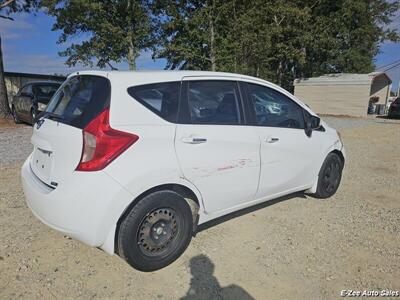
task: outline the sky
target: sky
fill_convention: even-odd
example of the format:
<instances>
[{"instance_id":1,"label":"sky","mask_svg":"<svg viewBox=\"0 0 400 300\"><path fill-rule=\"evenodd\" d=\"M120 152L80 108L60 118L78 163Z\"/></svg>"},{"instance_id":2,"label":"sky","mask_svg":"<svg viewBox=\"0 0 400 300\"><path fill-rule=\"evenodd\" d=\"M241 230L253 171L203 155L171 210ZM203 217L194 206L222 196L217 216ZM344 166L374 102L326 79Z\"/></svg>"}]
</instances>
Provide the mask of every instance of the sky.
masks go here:
<instances>
[{"instance_id":1,"label":"sky","mask_svg":"<svg viewBox=\"0 0 400 300\"><path fill-rule=\"evenodd\" d=\"M73 40L69 40L66 44L56 44L60 32L50 30L55 21L53 17L48 16L42 12L38 12L36 15L23 13L13 15L14 21L3 19L0 18L0 33L2 40L4 67L6 71L45 74L67 74L74 71L89 68L80 65L70 68L64 64L66 58L58 56L58 52L65 50ZM375 64L378 68L400 59L400 43L385 42L381 45L380 52L375 58ZM150 52L143 52L137 60L137 70L161 70L165 68L166 61L162 59L156 60L152 60ZM400 80L400 66L387 72L393 83L392 89L396 91ZM400 13L395 18L391 26L400 29ZM115 65L119 70L127 70L128 66L126 62ZM81 39L85 37L77 37L77 39Z\"/></svg>"}]
</instances>

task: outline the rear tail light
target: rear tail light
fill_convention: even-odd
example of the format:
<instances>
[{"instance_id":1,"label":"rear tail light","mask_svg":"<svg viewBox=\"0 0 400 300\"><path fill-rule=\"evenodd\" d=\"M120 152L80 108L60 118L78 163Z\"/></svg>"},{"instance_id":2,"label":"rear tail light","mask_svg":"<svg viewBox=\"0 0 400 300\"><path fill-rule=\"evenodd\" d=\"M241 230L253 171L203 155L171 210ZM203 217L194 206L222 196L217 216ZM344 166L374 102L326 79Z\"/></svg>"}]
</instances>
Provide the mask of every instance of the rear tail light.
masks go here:
<instances>
[{"instance_id":1,"label":"rear tail light","mask_svg":"<svg viewBox=\"0 0 400 300\"><path fill-rule=\"evenodd\" d=\"M83 130L83 146L81 159L76 169L78 171L97 171L103 169L140 138L136 135L121 131L116 130L110 127L109 120L109 108L107 108L88 124Z\"/></svg>"}]
</instances>

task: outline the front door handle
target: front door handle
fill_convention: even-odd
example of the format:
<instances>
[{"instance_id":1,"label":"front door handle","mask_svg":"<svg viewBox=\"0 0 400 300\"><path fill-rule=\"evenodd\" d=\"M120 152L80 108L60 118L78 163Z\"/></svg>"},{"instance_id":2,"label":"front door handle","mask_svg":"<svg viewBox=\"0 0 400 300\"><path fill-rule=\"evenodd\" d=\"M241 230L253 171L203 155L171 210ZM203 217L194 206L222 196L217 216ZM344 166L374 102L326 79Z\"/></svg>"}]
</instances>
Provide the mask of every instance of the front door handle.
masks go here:
<instances>
[{"instance_id":1,"label":"front door handle","mask_svg":"<svg viewBox=\"0 0 400 300\"><path fill-rule=\"evenodd\" d=\"M182 137L182 142L190 144L199 144L207 142L207 139L202 137L184 137L183 139Z\"/></svg>"},{"instance_id":2,"label":"front door handle","mask_svg":"<svg viewBox=\"0 0 400 300\"><path fill-rule=\"evenodd\" d=\"M266 142L269 143L275 143L279 141L279 138L275 137L268 137L267 139L266 137Z\"/></svg>"}]
</instances>

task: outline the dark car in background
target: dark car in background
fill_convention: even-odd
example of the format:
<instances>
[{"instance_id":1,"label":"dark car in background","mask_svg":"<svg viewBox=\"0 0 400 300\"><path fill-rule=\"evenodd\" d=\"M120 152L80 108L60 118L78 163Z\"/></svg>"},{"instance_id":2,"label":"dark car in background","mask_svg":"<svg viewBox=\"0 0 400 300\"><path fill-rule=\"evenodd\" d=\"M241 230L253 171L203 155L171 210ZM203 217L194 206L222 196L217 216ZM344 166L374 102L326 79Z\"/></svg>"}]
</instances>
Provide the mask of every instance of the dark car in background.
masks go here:
<instances>
[{"instance_id":1,"label":"dark car in background","mask_svg":"<svg viewBox=\"0 0 400 300\"><path fill-rule=\"evenodd\" d=\"M400 97L399 97L393 101L389 109L388 113L388 117L391 118L395 118L395 117L399 118L400 116Z\"/></svg>"},{"instance_id":2,"label":"dark car in background","mask_svg":"<svg viewBox=\"0 0 400 300\"><path fill-rule=\"evenodd\" d=\"M24 85L14 97L12 103L11 109L15 123L27 122L28 123L33 124L37 115L44 111L49 101L60 86L62 84L58 82L44 81L36 82L31 82Z\"/></svg>"}]
</instances>

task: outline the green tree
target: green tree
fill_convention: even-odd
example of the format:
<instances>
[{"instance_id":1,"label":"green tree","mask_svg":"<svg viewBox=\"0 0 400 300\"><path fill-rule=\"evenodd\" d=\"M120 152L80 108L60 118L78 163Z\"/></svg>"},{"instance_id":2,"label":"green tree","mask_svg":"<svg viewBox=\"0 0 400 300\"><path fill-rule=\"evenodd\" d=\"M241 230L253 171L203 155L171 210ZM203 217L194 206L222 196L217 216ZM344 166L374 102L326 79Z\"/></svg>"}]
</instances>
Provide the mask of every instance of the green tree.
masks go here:
<instances>
[{"instance_id":1,"label":"green tree","mask_svg":"<svg viewBox=\"0 0 400 300\"><path fill-rule=\"evenodd\" d=\"M154 4L153 13L156 17L157 30L155 36L158 43L154 53L154 57L167 59L167 69L199 69L237 72L260 77L270 80L290 90L294 78L299 77L317 76L324 73L347 72L356 72L365 73L374 70L373 57L378 53L380 43L385 40L398 41L398 33L387 26L399 8L399 1L371 0L255 0L251 1L239 0L172 1L158 0Z\"/></svg>"},{"instance_id":2,"label":"green tree","mask_svg":"<svg viewBox=\"0 0 400 300\"><path fill-rule=\"evenodd\" d=\"M37 9L39 4L38 0L26 0L22 1L10 0L7 0L0 2L0 18L6 19L9 21L13 21L13 19L10 15L17 12L22 12L22 11L26 12ZM10 111L9 109L9 105L6 86L5 84L4 71L3 57L2 50L2 41L0 35L0 117L4 118L5 117L9 116Z\"/></svg>"},{"instance_id":3,"label":"green tree","mask_svg":"<svg viewBox=\"0 0 400 300\"><path fill-rule=\"evenodd\" d=\"M312 6L310 12L310 23L308 31L312 33L313 39L310 39L306 45L306 65L302 66L302 73L308 76L319 75L323 73L351 72L366 73L371 72L374 68L373 58L379 51L379 46L384 40L399 41L399 36L397 31L388 27L388 26L399 7L400 1L370 0L345 0L333 1L325 0L316 5ZM310 4L315 1L309 0Z\"/></svg>"},{"instance_id":4,"label":"green tree","mask_svg":"<svg viewBox=\"0 0 400 300\"><path fill-rule=\"evenodd\" d=\"M205 17L208 7L206 1L176 0L171 1L167 0L158 0L153 4L154 26L154 58L163 58L167 59L167 69L192 69L196 70L207 69L211 69L211 61L209 45L210 40L208 30L208 23Z\"/></svg>"},{"instance_id":5,"label":"green tree","mask_svg":"<svg viewBox=\"0 0 400 300\"><path fill-rule=\"evenodd\" d=\"M73 42L66 50L59 53L62 57L67 57L66 64L73 67L77 62L90 66L95 65L102 68L108 65L113 69L111 62L119 62L124 61L128 62L130 70L136 70L136 60L142 50L149 47L151 32L150 19L148 7L148 1L134 0L108 0L98 1L76 0L72 1L66 0L43 0L43 6L47 7L47 12L51 15L56 17L56 22L53 27L53 30L62 30L58 43L65 43L69 38L87 36L88 38L79 43Z\"/></svg>"}]
</instances>

